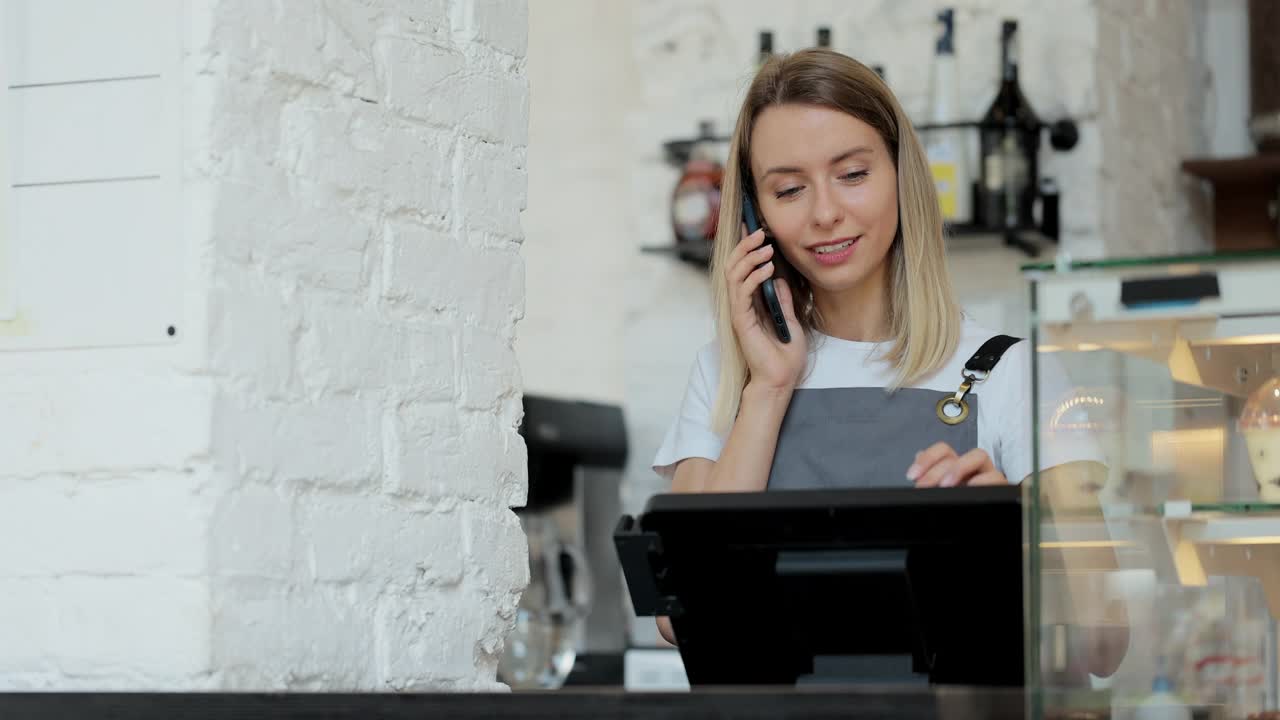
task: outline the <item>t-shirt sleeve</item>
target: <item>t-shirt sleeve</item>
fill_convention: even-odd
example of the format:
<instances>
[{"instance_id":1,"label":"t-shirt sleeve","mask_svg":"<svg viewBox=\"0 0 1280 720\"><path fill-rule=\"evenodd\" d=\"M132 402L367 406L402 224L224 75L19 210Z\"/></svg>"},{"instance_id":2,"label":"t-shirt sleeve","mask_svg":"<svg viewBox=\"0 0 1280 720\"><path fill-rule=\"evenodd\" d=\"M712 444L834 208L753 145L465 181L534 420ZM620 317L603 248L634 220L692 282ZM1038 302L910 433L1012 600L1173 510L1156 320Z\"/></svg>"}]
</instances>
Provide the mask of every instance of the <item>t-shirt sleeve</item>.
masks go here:
<instances>
[{"instance_id":1,"label":"t-shirt sleeve","mask_svg":"<svg viewBox=\"0 0 1280 720\"><path fill-rule=\"evenodd\" d=\"M1032 379L1032 345L1025 340L1012 346L992 373L993 382L999 374L1003 386L998 394L996 455L995 462L1011 483L1019 483L1033 472ZM1054 428L1054 420L1062 407L1078 394L1077 388L1054 353L1041 353L1039 360L1039 390L1037 415L1041 439L1039 465L1041 471L1069 462L1082 461L1107 462L1096 435L1088 428L1074 427L1063 430Z\"/></svg>"},{"instance_id":2,"label":"t-shirt sleeve","mask_svg":"<svg viewBox=\"0 0 1280 720\"><path fill-rule=\"evenodd\" d=\"M701 457L717 461L723 448L725 439L712 431L711 425L712 408L718 379L718 359L713 346L708 345L698 353L690 373L688 384L676 418L669 427L662 443L652 462L653 470L668 481L673 478L676 465L682 460L692 457Z\"/></svg>"}]
</instances>

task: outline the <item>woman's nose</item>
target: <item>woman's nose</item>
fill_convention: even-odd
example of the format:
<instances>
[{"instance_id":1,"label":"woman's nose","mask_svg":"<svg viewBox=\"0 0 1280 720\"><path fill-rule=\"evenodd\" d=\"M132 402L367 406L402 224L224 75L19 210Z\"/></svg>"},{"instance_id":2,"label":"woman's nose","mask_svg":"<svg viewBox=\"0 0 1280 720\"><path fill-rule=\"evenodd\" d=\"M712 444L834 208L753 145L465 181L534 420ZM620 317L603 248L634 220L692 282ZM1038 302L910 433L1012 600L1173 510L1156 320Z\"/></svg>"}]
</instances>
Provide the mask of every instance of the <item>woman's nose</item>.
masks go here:
<instances>
[{"instance_id":1,"label":"woman's nose","mask_svg":"<svg viewBox=\"0 0 1280 720\"><path fill-rule=\"evenodd\" d=\"M836 226L842 218L842 211L834 196L833 192L829 189L819 187L815 194L815 199L812 211L812 220L815 227L826 229Z\"/></svg>"}]
</instances>

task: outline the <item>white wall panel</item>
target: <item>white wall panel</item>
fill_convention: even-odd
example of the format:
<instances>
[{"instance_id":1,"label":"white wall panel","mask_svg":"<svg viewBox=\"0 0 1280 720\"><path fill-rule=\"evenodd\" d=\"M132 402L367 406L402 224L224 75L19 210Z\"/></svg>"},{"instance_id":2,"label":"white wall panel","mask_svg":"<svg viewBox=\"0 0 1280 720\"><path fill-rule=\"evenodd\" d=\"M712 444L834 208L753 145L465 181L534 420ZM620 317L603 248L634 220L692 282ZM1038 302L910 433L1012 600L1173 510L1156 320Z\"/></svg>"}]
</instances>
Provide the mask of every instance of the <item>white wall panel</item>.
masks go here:
<instances>
[{"instance_id":1,"label":"white wall panel","mask_svg":"<svg viewBox=\"0 0 1280 720\"><path fill-rule=\"evenodd\" d=\"M162 0L0 0L0 190L0 227L9 231L0 235L0 351L139 345L174 342L181 333L184 263L181 205L183 70L181 3Z\"/></svg>"},{"instance_id":2,"label":"white wall panel","mask_svg":"<svg viewBox=\"0 0 1280 720\"><path fill-rule=\"evenodd\" d=\"M20 271L16 278L20 315L15 333L0 337L0 347L14 349L49 347L84 347L168 341L167 326L180 323L182 282L178 211L167 200L167 183L159 179L146 181L44 186L15 189L11 197L16 237L23 240L17 254Z\"/></svg>"},{"instance_id":3,"label":"white wall panel","mask_svg":"<svg viewBox=\"0 0 1280 720\"><path fill-rule=\"evenodd\" d=\"M164 156L173 150L157 141L164 136L164 84L158 79L33 87L9 90L9 133L22 140L10 148L11 182L16 185L159 176Z\"/></svg>"},{"instance_id":4,"label":"white wall panel","mask_svg":"<svg viewBox=\"0 0 1280 720\"><path fill-rule=\"evenodd\" d=\"M166 61L170 37L163 32L156 32L158 23L174 15L178 0L0 0L7 21L0 35L0 60L9 70L8 82L12 85L43 84L156 74Z\"/></svg>"}]
</instances>

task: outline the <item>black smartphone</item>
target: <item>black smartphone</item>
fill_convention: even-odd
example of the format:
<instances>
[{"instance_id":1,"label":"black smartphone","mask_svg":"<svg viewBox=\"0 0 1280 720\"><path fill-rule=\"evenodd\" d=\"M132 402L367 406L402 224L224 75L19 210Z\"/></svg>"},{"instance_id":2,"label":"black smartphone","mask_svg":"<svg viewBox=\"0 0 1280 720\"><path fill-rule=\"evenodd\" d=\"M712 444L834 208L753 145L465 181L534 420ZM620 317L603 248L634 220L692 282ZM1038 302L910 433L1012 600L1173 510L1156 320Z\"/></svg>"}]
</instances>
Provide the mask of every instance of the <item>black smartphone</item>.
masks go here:
<instances>
[{"instance_id":1,"label":"black smartphone","mask_svg":"<svg viewBox=\"0 0 1280 720\"><path fill-rule=\"evenodd\" d=\"M791 339L790 333L774 283L775 278L771 278L765 280L760 287L764 305L773 322L778 339L784 343L789 343ZM744 189L742 206L743 218L748 234L753 233L760 229L761 225L749 192ZM766 233L765 244L774 245L775 250L774 259L776 269L778 262L777 256L778 250L771 237Z\"/></svg>"}]
</instances>

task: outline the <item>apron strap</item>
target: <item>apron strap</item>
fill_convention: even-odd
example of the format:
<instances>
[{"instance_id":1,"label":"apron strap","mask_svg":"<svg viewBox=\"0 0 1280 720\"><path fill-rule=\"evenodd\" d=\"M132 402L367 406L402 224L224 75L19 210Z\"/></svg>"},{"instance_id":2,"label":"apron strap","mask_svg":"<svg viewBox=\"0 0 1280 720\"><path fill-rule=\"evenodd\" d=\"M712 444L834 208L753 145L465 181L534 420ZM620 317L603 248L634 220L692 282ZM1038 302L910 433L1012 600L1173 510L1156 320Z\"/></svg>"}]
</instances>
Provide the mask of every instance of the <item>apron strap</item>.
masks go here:
<instances>
[{"instance_id":1,"label":"apron strap","mask_svg":"<svg viewBox=\"0 0 1280 720\"><path fill-rule=\"evenodd\" d=\"M987 340L965 364L965 370L972 372L990 373L1007 350L1022 339L1006 335L998 335Z\"/></svg>"},{"instance_id":2,"label":"apron strap","mask_svg":"<svg viewBox=\"0 0 1280 720\"><path fill-rule=\"evenodd\" d=\"M969 416L969 407L965 398L975 383L984 381L1007 350L1022 339L1006 335L998 335L987 340L966 363L962 375L964 380L954 394L947 394L939 400L936 406L936 413L939 420L948 425L956 425L964 421Z\"/></svg>"}]
</instances>

